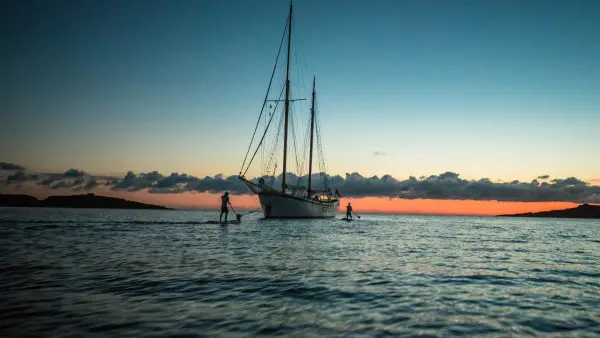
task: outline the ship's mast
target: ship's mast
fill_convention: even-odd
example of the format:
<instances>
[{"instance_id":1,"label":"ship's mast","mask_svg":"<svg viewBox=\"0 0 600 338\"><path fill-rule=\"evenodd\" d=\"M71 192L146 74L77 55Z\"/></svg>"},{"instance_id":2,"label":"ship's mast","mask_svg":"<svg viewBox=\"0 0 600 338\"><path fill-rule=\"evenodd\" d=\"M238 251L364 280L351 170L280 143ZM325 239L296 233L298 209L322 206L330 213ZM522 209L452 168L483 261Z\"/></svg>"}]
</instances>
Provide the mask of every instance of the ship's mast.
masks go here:
<instances>
[{"instance_id":1,"label":"ship's mast","mask_svg":"<svg viewBox=\"0 0 600 338\"><path fill-rule=\"evenodd\" d=\"M288 26L288 44L287 59L286 82L286 86L285 109L285 121L284 136L283 165L282 188L282 193L283 191L285 194L286 180L287 150L288 128L289 106L290 82L289 78L290 62L291 41L292 23L292 2L290 1L289 23Z\"/></svg>"},{"instance_id":2,"label":"ship's mast","mask_svg":"<svg viewBox=\"0 0 600 338\"><path fill-rule=\"evenodd\" d=\"M312 171L313 149L313 143L314 127L315 105L315 99L316 95L315 90L315 78L313 75L313 88L312 95L311 114L311 118L310 141L310 149L309 162L308 185L308 194L310 195L311 191L312 175Z\"/></svg>"}]
</instances>

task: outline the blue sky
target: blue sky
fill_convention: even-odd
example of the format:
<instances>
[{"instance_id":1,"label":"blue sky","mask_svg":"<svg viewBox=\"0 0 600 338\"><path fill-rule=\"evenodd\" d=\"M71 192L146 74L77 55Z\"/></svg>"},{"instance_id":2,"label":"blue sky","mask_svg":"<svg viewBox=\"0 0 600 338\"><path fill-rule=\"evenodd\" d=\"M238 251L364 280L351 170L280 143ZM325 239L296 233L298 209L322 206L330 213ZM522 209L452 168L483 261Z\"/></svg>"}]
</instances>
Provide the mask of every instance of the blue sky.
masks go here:
<instances>
[{"instance_id":1,"label":"blue sky","mask_svg":"<svg viewBox=\"0 0 600 338\"><path fill-rule=\"evenodd\" d=\"M334 175L357 171L364 175L420 176L453 171L470 178L524 179L546 174L556 177L594 178L600 176L600 112L600 2L594 1L329 1L298 0L294 2L294 39L302 70L292 72L292 81L302 75L303 86L294 88L296 95L308 97L311 74L316 75L328 168ZM0 159L42 171L60 171L73 167L97 174L121 174L127 171L185 172L199 176L237 173L256 122L287 14L288 1L25 1L14 1L2 4L2 38L5 48L0 76L1 96ZM385 156L373 156L374 151L384 152Z\"/></svg>"}]
</instances>

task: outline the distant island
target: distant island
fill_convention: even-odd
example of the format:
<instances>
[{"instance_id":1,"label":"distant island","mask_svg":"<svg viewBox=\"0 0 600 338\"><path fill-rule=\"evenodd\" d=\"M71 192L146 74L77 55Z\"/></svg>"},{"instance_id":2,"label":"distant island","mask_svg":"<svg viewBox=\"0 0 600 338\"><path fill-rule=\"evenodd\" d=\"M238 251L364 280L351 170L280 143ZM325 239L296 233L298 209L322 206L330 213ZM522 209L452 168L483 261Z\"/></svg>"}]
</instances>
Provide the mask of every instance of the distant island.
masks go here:
<instances>
[{"instance_id":1,"label":"distant island","mask_svg":"<svg viewBox=\"0 0 600 338\"><path fill-rule=\"evenodd\" d=\"M573 208L560 210L544 211L544 212L513 214L501 215L498 216L503 217L508 216L515 217L541 217L564 218L585 218L600 219L600 206L596 206L587 204L583 204Z\"/></svg>"},{"instance_id":2,"label":"distant island","mask_svg":"<svg viewBox=\"0 0 600 338\"><path fill-rule=\"evenodd\" d=\"M172 209L162 206L148 204L130 201L122 199L102 196L98 196L92 193L87 194L64 196L51 196L45 199L41 200L29 195L0 194L0 206L9 207L43 207L66 208L100 208L123 209L151 209L172 210Z\"/></svg>"}]
</instances>

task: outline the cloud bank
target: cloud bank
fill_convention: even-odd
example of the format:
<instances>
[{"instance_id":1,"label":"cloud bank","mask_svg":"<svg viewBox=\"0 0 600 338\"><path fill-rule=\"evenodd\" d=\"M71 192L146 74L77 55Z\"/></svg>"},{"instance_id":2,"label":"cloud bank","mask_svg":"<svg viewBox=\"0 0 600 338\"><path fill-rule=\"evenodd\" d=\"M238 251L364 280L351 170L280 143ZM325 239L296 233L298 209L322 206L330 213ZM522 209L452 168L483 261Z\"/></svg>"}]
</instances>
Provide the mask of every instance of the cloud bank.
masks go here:
<instances>
[{"instance_id":1,"label":"cloud bank","mask_svg":"<svg viewBox=\"0 0 600 338\"><path fill-rule=\"evenodd\" d=\"M98 186L97 178L82 171L74 169L70 169L62 173L34 173L28 172L21 166L14 165L15 168L21 168L16 170L5 170L6 166L2 166L2 171L9 171L4 177L0 176L0 183L6 185L12 185L15 187L20 187L22 183L31 182L35 183L36 185L52 189L62 189L67 188L72 189L75 191L88 191Z\"/></svg>"},{"instance_id":2,"label":"cloud bank","mask_svg":"<svg viewBox=\"0 0 600 338\"><path fill-rule=\"evenodd\" d=\"M0 170L25 170L25 168L19 165L13 164L12 163L0 162Z\"/></svg>"},{"instance_id":3,"label":"cloud bank","mask_svg":"<svg viewBox=\"0 0 600 338\"><path fill-rule=\"evenodd\" d=\"M508 182L494 182L487 178L476 180L461 179L457 173L447 172L437 175L415 177L399 180L389 175L381 176L365 177L357 173L348 173L343 177L339 175L331 176L314 173L313 180L316 188L324 188L324 178L331 188L337 188L343 197L382 197L412 199L476 200L486 200L532 202L562 201L580 203L600 203L600 187L573 177L552 179L547 175L541 175L529 182L516 181ZM59 174L30 173L17 165L2 163L5 175L0 180L2 184L16 187L28 183L52 189L70 189L76 191L88 191L101 186L117 191L133 192L142 190L158 194L172 194L188 192L217 193L228 191L234 194L248 194L250 190L235 176L225 176L221 174L210 177L200 178L183 173L172 173L167 176L155 171L137 174L130 171L123 178L107 177L97 177L75 168ZM306 186L307 176L300 177L290 173L286 178L288 183ZM272 177L264 176L265 181L276 186L281 185L281 177ZM260 178L254 178L255 183Z\"/></svg>"}]
</instances>

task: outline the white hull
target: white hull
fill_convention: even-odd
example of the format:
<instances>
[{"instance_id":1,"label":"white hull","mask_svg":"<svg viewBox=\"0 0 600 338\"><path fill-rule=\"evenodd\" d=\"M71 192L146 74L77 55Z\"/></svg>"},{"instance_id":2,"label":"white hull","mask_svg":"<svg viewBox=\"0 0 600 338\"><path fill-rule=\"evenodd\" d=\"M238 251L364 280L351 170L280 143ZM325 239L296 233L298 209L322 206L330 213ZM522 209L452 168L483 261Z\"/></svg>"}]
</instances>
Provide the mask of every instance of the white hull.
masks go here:
<instances>
[{"instance_id":1,"label":"white hull","mask_svg":"<svg viewBox=\"0 0 600 338\"><path fill-rule=\"evenodd\" d=\"M271 194L258 194L263 213L265 218L331 218L336 216L339 208L339 201L329 202L324 202L295 197L289 195Z\"/></svg>"}]
</instances>

